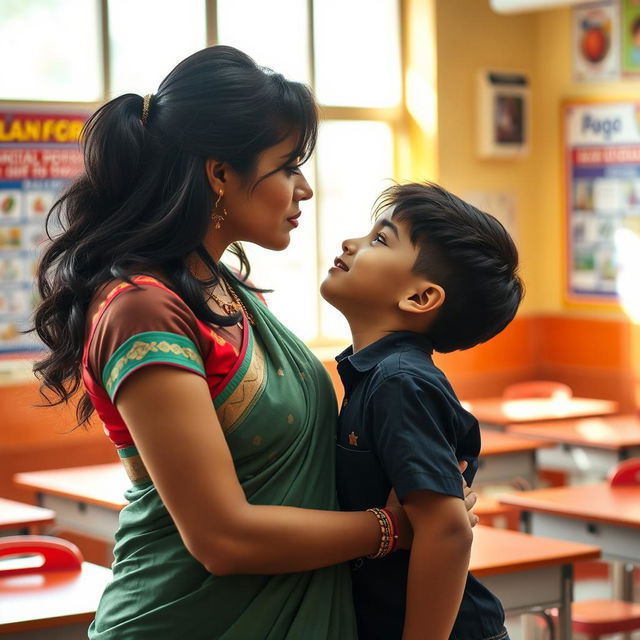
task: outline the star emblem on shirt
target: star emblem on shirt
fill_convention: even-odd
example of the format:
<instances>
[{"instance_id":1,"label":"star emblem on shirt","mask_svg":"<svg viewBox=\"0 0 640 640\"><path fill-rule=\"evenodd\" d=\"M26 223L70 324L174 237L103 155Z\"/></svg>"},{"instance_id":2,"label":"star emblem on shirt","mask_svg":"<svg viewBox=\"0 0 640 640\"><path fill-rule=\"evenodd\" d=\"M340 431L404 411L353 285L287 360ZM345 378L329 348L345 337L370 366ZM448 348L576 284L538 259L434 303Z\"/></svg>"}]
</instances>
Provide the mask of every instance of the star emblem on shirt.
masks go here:
<instances>
[{"instance_id":1,"label":"star emblem on shirt","mask_svg":"<svg viewBox=\"0 0 640 640\"><path fill-rule=\"evenodd\" d=\"M356 433L352 431L348 436L349 445L352 446L358 446L358 437L359 437Z\"/></svg>"}]
</instances>

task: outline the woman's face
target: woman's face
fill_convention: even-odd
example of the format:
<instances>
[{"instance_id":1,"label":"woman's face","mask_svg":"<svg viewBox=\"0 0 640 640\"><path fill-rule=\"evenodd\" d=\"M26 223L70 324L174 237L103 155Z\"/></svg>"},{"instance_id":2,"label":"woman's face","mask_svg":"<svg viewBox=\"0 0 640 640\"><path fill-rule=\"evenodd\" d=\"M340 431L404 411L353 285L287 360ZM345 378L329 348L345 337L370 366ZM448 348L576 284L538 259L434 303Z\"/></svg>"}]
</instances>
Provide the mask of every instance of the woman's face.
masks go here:
<instances>
[{"instance_id":1,"label":"woman's face","mask_svg":"<svg viewBox=\"0 0 640 640\"><path fill-rule=\"evenodd\" d=\"M298 166L295 162L279 169L294 147L297 138L293 135L278 144L265 150L258 158L255 176L258 181L255 187L244 183L241 176L232 169L225 169L222 187L225 191L218 210L225 207L227 214L221 228L212 232L228 244L237 241L249 241L271 250L284 250L290 242L290 234L298 225L301 214L300 201L311 199L313 192ZM272 174L261 180L261 176Z\"/></svg>"}]
</instances>

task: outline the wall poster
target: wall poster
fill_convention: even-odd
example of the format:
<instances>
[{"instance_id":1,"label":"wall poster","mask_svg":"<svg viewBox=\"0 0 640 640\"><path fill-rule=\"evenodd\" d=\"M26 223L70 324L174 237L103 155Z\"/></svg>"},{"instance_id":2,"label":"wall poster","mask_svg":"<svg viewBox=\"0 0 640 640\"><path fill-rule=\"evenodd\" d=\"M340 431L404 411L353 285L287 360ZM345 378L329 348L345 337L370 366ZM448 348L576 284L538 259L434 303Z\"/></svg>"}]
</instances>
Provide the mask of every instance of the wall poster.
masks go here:
<instances>
[{"instance_id":1,"label":"wall poster","mask_svg":"<svg viewBox=\"0 0 640 640\"><path fill-rule=\"evenodd\" d=\"M622 68L624 75L628 75L632 76L640 74L640 0L622 0Z\"/></svg>"},{"instance_id":2,"label":"wall poster","mask_svg":"<svg viewBox=\"0 0 640 640\"><path fill-rule=\"evenodd\" d=\"M72 107L60 108L23 106L2 104L0 108L0 355L19 352L41 350L42 346L33 334L24 335L20 332L30 327L32 313L37 301L34 279L37 260L46 241L44 222L48 212L63 187L80 174L83 168L82 154L78 144L79 134L90 113Z\"/></svg>"},{"instance_id":3,"label":"wall poster","mask_svg":"<svg viewBox=\"0 0 640 640\"><path fill-rule=\"evenodd\" d=\"M618 79L620 75L620 27L619 4L613 0L600 0L599 2L582 5L573 8L573 57L574 77L577 82L586 81L611 80Z\"/></svg>"},{"instance_id":4,"label":"wall poster","mask_svg":"<svg viewBox=\"0 0 640 640\"><path fill-rule=\"evenodd\" d=\"M570 301L617 303L619 298L619 277L623 266L621 262L621 249L629 236L638 237L638 249L640 253L640 100L566 102L563 106L565 168L566 183L568 296Z\"/></svg>"}]
</instances>

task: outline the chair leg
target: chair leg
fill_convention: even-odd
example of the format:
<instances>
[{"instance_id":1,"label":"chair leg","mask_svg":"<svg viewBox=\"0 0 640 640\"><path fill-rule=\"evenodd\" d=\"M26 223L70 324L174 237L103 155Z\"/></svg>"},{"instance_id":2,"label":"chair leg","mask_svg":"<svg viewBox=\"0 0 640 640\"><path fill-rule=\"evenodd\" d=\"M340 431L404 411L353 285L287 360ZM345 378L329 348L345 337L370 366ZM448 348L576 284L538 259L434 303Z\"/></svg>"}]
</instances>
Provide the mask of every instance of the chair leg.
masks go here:
<instances>
[{"instance_id":1,"label":"chair leg","mask_svg":"<svg viewBox=\"0 0 640 640\"><path fill-rule=\"evenodd\" d=\"M553 617L546 611L538 611L532 612L532 614L542 619L545 627L546 632L546 638L549 640L556 640L557 635Z\"/></svg>"}]
</instances>

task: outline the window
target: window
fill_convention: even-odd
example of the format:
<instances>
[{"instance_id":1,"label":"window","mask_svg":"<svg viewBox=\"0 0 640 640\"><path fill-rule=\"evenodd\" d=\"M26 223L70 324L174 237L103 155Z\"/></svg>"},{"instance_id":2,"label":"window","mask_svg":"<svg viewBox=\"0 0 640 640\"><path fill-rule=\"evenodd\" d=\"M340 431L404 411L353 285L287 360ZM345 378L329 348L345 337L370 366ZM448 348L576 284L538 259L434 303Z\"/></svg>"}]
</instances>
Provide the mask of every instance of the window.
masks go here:
<instances>
[{"instance_id":1,"label":"window","mask_svg":"<svg viewBox=\"0 0 640 640\"><path fill-rule=\"evenodd\" d=\"M54 101L99 102L126 92L153 93L164 76L183 58L212 42L236 46L251 55L258 63L312 86L322 109L317 153L303 169L314 190L315 198L302 204L302 220L287 251L276 253L251 246L246 247L253 267L252 277L258 286L275 289L268 297L271 308L298 335L315 346L348 340L347 323L321 299L317 290L345 237L364 233L369 228L371 207L382 188L395 176L403 118L400 48L400 0L220 0L0 0L0 56L7 61L0 76L0 99Z\"/></svg>"},{"instance_id":2,"label":"window","mask_svg":"<svg viewBox=\"0 0 640 640\"><path fill-rule=\"evenodd\" d=\"M178 62L206 45L206 6L201 0L151 0L108 0L110 66L110 97L130 92L141 94L154 93L161 81Z\"/></svg>"},{"instance_id":3,"label":"window","mask_svg":"<svg viewBox=\"0 0 640 640\"><path fill-rule=\"evenodd\" d=\"M100 60L99 21L98 4L85 0L1 0L0 5L0 58L3 62L0 78L0 95L2 99L57 101L97 101L102 98L103 92L102 64Z\"/></svg>"},{"instance_id":4,"label":"window","mask_svg":"<svg viewBox=\"0 0 640 640\"><path fill-rule=\"evenodd\" d=\"M371 209L377 195L396 174L397 142L401 126L401 97L399 0L315 0L311 3L294 0L217 0L217 41L243 49L260 63L273 68L290 78L311 84L321 107L321 122L317 151L311 162L303 170L314 189L315 197L302 205L301 226L293 232L291 246L280 255L247 245L256 284L275 291L266 297L274 312L300 337L317 345L348 341L348 328L342 316L319 297L318 289L346 237L366 233L371 223ZM310 3L312 7L311 16L306 9ZM268 37L263 36L268 24Z\"/></svg>"},{"instance_id":5,"label":"window","mask_svg":"<svg viewBox=\"0 0 640 640\"><path fill-rule=\"evenodd\" d=\"M397 0L378 0L374 4L369 0L323 0L314 2L314 22L315 88L318 101L323 105L374 107L393 107L399 105L401 96L399 53L399 18Z\"/></svg>"}]
</instances>

